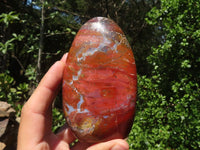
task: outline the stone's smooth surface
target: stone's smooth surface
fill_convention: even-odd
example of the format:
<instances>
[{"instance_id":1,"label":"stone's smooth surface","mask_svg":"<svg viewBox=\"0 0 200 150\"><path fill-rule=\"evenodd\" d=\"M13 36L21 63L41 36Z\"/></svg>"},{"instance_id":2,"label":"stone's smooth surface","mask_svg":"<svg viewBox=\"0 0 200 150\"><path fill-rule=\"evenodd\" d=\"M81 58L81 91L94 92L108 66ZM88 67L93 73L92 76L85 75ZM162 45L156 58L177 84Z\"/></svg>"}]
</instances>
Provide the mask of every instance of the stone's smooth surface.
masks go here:
<instances>
[{"instance_id":1,"label":"stone's smooth surface","mask_svg":"<svg viewBox=\"0 0 200 150\"><path fill-rule=\"evenodd\" d=\"M136 67L134 57L130 46L123 32L117 24L111 20L103 17L97 17L90 20L83 25L77 34L70 49L66 63L63 79L63 107L67 123L79 140L85 142L94 143L117 138L123 138L127 137L132 126L135 111L137 83Z\"/></svg>"}]
</instances>

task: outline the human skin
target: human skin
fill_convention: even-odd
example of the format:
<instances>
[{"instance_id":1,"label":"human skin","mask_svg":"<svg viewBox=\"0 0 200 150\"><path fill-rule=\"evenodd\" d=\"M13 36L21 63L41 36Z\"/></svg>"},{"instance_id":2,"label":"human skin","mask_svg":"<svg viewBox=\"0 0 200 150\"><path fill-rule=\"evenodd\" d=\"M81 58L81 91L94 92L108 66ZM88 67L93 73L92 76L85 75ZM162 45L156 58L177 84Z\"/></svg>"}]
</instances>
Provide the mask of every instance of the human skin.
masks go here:
<instances>
[{"instance_id":1,"label":"human skin","mask_svg":"<svg viewBox=\"0 0 200 150\"><path fill-rule=\"evenodd\" d=\"M62 82L63 72L65 66L65 62L68 54L65 54L60 61L58 61L53 65L51 67L45 75L34 92L26 103L22 108L20 125L19 129L18 136L17 150L76 150L85 150L83 149L92 150L128 150L129 148L128 144L125 140L121 139L117 139L92 145L85 143L78 142L76 145L70 148L69 144L76 140L76 138L68 127L57 134L54 134L51 129L52 125L52 105L53 101L57 94L60 88Z\"/></svg>"}]
</instances>

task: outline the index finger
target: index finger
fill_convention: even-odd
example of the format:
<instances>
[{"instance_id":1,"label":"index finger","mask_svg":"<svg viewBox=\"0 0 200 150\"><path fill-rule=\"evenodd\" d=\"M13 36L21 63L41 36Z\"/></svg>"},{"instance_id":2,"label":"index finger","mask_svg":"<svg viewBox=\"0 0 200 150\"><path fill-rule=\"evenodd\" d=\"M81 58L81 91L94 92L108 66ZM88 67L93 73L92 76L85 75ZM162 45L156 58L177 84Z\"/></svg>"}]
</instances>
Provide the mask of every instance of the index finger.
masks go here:
<instances>
[{"instance_id":1,"label":"index finger","mask_svg":"<svg viewBox=\"0 0 200 150\"><path fill-rule=\"evenodd\" d=\"M55 97L59 86L62 80L63 72L65 64L66 63L64 63L67 57L67 54L66 54L62 57L61 61L57 61L48 71L45 75L40 82L38 86L28 101L29 102L27 102L30 107L31 111L35 113L44 114L46 113L49 107L52 103Z\"/></svg>"},{"instance_id":2,"label":"index finger","mask_svg":"<svg viewBox=\"0 0 200 150\"><path fill-rule=\"evenodd\" d=\"M57 92L59 86L62 80L63 72L65 65L64 61L66 60L66 55L64 55L62 59L54 64L49 70L43 78L37 88L27 102L23 107L22 109L20 125L18 135L18 147L20 148L24 147L24 149L25 149L32 146L37 144L43 140L45 136L51 134L51 105Z\"/></svg>"}]
</instances>

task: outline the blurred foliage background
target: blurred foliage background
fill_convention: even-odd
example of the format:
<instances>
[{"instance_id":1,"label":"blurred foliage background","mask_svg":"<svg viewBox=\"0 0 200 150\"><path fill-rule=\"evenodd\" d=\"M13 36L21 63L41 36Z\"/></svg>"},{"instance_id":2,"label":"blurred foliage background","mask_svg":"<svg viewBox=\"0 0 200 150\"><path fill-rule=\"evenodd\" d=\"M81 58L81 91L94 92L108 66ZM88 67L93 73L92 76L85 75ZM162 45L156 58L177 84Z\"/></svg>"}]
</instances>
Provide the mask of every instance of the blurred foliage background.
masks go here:
<instances>
[{"instance_id":1,"label":"blurred foliage background","mask_svg":"<svg viewBox=\"0 0 200 150\"><path fill-rule=\"evenodd\" d=\"M20 116L20 110L29 97L41 78L51 65L69 50L74 37L82 24L91 18L97 16L104 16L112 19L121 27L128 39L133 50L135 56L138 74L138 95L136 116L134 122L128 141L131 149L166 149L170 150L172 149L183 150L200 149L200 43L200 1L196 0L101 0L94 1L88 0L0 0L0 7L0 100L9 102L16 110L16 116ZM53 113L54 120L52 130L55 132L65 123L62 111L61 93L59 94L54 104Z\"/></svg>"}]
</instances>

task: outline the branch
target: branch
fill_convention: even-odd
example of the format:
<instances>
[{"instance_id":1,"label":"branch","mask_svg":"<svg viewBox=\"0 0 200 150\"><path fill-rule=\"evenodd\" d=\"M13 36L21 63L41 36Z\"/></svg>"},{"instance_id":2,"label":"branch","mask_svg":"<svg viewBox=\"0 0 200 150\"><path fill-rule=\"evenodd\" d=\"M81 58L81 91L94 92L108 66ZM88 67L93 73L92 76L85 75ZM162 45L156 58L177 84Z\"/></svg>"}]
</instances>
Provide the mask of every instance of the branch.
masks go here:
<instances>
[{"instance_id":1,"label":"branch","mask_svg":"<svg viewBox=\"0 0 200 150\"><path fill-rule=\"evenodd\" d=\"M90 19L90 16L81 15L77 13L69 11L70 10L62 9L57 7L53 7L53 9L60 12L64 12L68 14L75 15L73 16L78 16L82 18L85 18Z\"/></svg>"},{"instance_id":2,"label":"branch","mask_svg":"<svg viewBox=\"0 0 200 150\"><path fill-rule=\"evenodd\" d=\"M10 56L15 59L18 63L23 71L24 73L25 71L25 69L20 60L13 54Z\"/></svg>"},{"instance_id":3,"label":"branch","mask_svg":"<svg viewBox=\"0 0 200 150\"><path fill-rule=\"evenodd\" d=\"M69 33L70 32L64 32L60 33L54 33L50 34L46 33L45 34L44 33L45 37L49 37L59 35L65 35Z\"/></svg>"},{"instance_id":4,"label":"branch","mask_svg":"<svg viewBox=\"0 0 200 150\"><path fill-rule=\"evenodd\" d=\"M44 52L41 54L46 55L52 55L56 56L60 54L61 53L55 52L57 53L52 53Z\"/></svg>"},{"instance_id":5,"label":"branch","mask_svg":"<svg viewBox=\"0 0 200 150\"><path fill-rule=\"evenodd\" d=\"M37 70L37 79L36 79L38 83L39 83L41 76L41 61L42 53L44 46L44 42L43 44L44 38L44 17L45 11L44 4L44 0L41 0L42 5L41 14L41 20L40 31L40 35L39 48L38 55Z\"/></svg>"},{"instance_id":6,"label":"branch","mask_svg":"<svg viewBox=\"0 0 200 150\"><path fill-rule=\"evenodd\" d=\"M117 3L114 3L113 7L114 5L114 10L116 11L114 11L116 18L117 25L119 22L119 18L118 13L126 1L127 0L123 0L117 9L116 4Z\"/></svg>"},{"instance_id":7,"label":"branch","mask_svg":"<svg viewBox=\"0 0 200 150\"><path fill-rule=\"evenodd\" d=\"M116 11L119 11L122 7L126 1L127 0L123 0L121 4Z\"/></svg>"}]
</instances>

